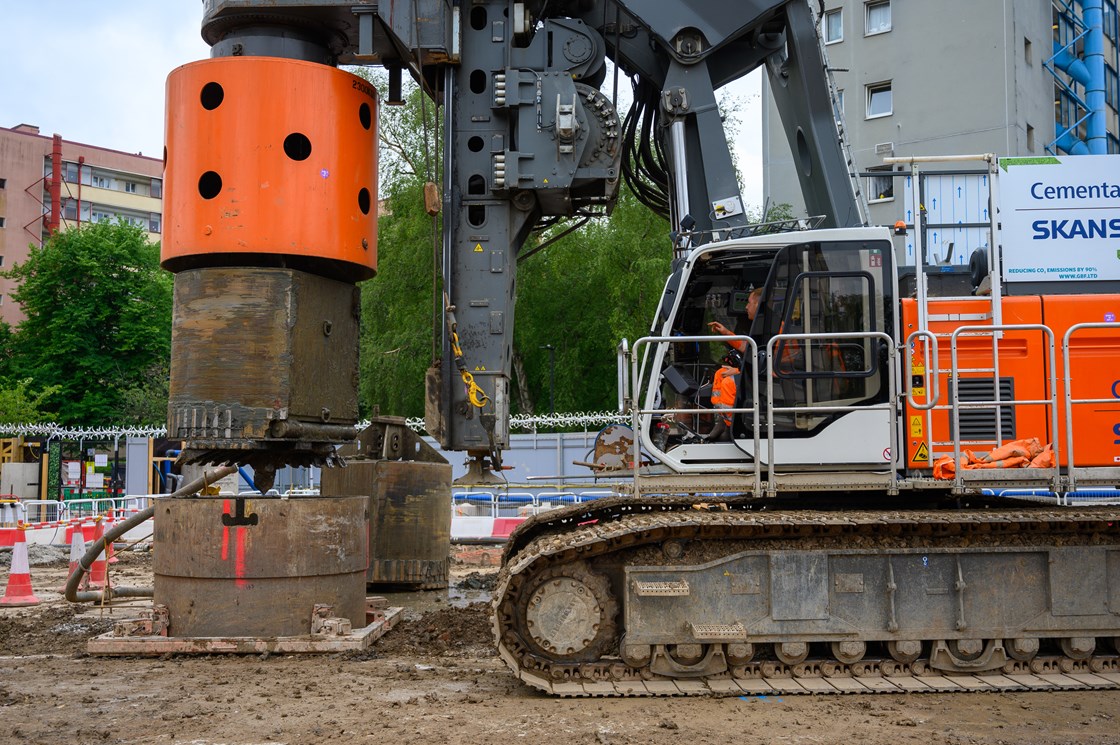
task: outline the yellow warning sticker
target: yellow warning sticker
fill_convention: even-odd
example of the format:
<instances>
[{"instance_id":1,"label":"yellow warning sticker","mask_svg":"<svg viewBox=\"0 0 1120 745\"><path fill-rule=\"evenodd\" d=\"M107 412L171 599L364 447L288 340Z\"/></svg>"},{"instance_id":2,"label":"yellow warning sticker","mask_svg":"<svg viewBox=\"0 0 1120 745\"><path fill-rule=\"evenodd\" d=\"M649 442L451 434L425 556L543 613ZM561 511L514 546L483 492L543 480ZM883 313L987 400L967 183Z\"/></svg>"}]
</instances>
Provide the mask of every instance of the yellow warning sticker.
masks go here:
<instances>
[{"instance_id":1,"label":"yellow warning sticker","mask_svg":"<svg viewBox=\"0 0 1120 745\"><path fill-rule=\"evenodd\" d=\"M480 253L484 251L484 250L480 243L476 243L476 244L473 250Z\"/></svg>"},{"instance_id":2,"label":"yellow warning sticker","mask_svg":"<svg viewBox=\"0 0 1120 745\"><path fill-rule=\"evenodd\" d=\"M923 437L923 418L919 415L910 416L910 437L919 438Z\"/></svg>"},{"instance_id":3,"label":"yellow warning sticker","mask_svg":"<svg viewBox=\"0 0 1120 745\"><path fill-rule=\"evenodd\" d=\"M926 443L922 441L912 457L911 462L926 462L929 458L929 452Z\"/></svg>"},{"instance_id":4,"label":"yellow warning sticker","mask_svg":"<svg viewBox=\"0 0 1120 745\"><path fill-rule=\"evenodd\" d=\"M912 387L912 397L924 397L926 394L926 390L924 386L920 387Z\"/></svg>"},{"instance_id":5,"label":"yellow warning sticker","mask_svg":"<svg viewBox=\"0 0 1120 745\"><path fill-rule=\"evenodd\" d=\"M911 370L911 375L925 375L925 368L924 364L917 363L912 365Z\"/></svg>"}]
</instances>

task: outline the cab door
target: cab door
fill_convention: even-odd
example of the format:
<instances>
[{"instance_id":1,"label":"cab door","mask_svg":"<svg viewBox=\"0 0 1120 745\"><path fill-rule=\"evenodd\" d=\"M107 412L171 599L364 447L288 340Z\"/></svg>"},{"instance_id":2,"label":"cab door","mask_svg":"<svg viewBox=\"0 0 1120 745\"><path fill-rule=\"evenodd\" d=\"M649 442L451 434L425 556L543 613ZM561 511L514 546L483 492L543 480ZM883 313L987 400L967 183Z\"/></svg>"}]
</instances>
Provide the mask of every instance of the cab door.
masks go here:
<instances>
[{"instance_id":1,"label":"cab door","mask_svg":"<svg viewBox=\"0 0 1120 745\"><path fill-rule=\"evenodd\" d=\"M766 463L815 466L891 463L891 433L896 424L889 408L891 342L876 334L895 338L895 285L889 240L830 241L822 240L787 245L774 259L751 334L760 350L757 379L740 387L741 400L750 402L750 384L758 386L760 407L759 457ZM736 445L752 455L756 440L746 416L735 421ZM773 458L767 450L772 426L774 442Z\"/></svg>"}]
</instances>

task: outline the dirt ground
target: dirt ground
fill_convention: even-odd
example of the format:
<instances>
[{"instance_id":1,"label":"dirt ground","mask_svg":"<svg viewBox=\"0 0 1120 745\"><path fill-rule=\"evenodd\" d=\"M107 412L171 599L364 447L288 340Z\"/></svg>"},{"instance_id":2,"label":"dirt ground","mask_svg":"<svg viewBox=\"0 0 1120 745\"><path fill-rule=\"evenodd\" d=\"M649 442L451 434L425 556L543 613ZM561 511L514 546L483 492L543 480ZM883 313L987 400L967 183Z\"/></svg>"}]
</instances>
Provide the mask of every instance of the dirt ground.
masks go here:
<instances>
[{"instance_id":1,"label":"dirt ground","mask_svg":"<svg viewBox=\"0 0 1120 745\"><path fill-rule=\"evenodd\" d=\"M231 745L318 743L501 743L621 745L627 743L726 745L733 743L1027 745L1081 743L1105 745L1120 742L1120 692L996 693L652 699L550 699L520 684L495 656L485 604L470 602L485 597L494 569L457 565L453 571L452 588L445 592L390 596L394 604L406 604L405 620L364 654L314 656L95 658L84 653L86 639L110 629L113 619L133 617L142 604L106 609L68 606L55 591L63 583L65 559L32 568L33 584L42 604L33 608L0 610L0 743ZM118 584L151 585L151 565L147 554L125 554L111 572Z\"/></svg>"}]
</instances>

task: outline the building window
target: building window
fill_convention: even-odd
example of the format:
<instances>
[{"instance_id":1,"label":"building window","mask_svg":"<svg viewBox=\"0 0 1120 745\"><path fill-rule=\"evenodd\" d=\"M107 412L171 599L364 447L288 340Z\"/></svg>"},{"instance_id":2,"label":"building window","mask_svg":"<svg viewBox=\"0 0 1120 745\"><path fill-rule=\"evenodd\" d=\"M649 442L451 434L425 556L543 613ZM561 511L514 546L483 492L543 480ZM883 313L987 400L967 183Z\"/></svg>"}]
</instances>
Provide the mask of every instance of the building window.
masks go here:
<instances>
[{"instance_id":1,"label":"building window","mask_svg":"<svg viewBox=\"0 0 1120 745\"><path fill-rule=\"evenodd\" d=\"M0 178L0 189L6 189L6 179L4 178Z\"/></svg>"},{"instance_id":2,"label":"building window","mask_svg":"<svg viewBox=\"0 0 1120 745\"><path fill-rule=\"evenodd\" d=\"M6 226L6 218L4 217L0 217L0 228L5 228ZM2 266L2 257L0 257L0 266Z\"/></svg>"},{"instance_id":3,"label":"building window","mask_svg":"<svg viewBox=\"0 0 1120 745\"><path fill-rule=\"evenodd\" d=\"M148 231L154 233L161 233L161 217L160 213L150 213Z\"/></svg>"},{"instance_id":4,"label":"building window","mask_svg":"<svg viewBox=\"0 0 1120 745\"><path fill-rule=\"evenodd\" d=\"M839 109L838 114L843 115L844 111L844 89L837 89L837 104Z\"/></svg>"},{"instance_id":5,"label":"building window","mask_svg":"<svg viewBox=\"0 0 1120 745\"><path fill-rule=\"evenodd\" d=\"M1120 108L1120 81L1116 70L1110 65L1106 63L1105 68L1105 85L1106 101L1109 106L1115 109Z\"/></svg>"},{"instance_id":6,"label":"building window","mask_svg":"<svg viewBox=\"0 0 1120 745\"><path fill-rule=\"evenodd\" d=\"M0 267L3 267L4 261L4 257L2 256L0 256Z\"/></svg>"},{"instance_id":7,"label":"building window","mask_svg":"<svg viewBox=\"0 0 1120 745\"><path fill-rule=\"evenodd\" d=\"M881 176L877 175L868 177L868 192L870 202L879 202L892 201L894 198L894 180L891 174L891 170L890 166L869 168L872 171L884 171L886 175Z\"/></svg>"},{"instance_id":8,"label":"building window","mask_svg":"<svg viewBox=\"0 0 1120 745\"><path fill-rule=\"evenodd\" d=\"M65 162L63 165L63 180L72 183L77 183L79 180L79 167L77 163Z\"/></svg>"},{"instance_id":9,"label":"building window","mask_svg":"<svg viewBox=\"0 0 1120 745\"><path fill-rule=\"evenodd\" d=\"M876 2L870 2L866 4L866 24L865 31L866 35L870 35L882 33L890 31L892 27L891 18L891 6L889 0L881 0Z\"/></svg>"},{"instance_id":10,"label":"building window","mask_svg":"<svg viewBox=\"0 0 1120 745\"><path fill-rule=\"evenodd\" d=\"M125 181L124 184L124 191L127 193L131 193L135 194L137 189L137 183Z\"/></svg>"},{"instance_id":11,"label":"building window","mask_svg":"<svg viewBox=\"0 0 1120 745\"><path fill-rule=\"evenodd\" d=\"M1026 145L1028 153L1033 153L1035 150L1035 135L1033 126L1026 124Z\"/></svg>"},{"instance_id":12,"label":"building window","mask_svg":"<svg viewBox=\"0 0 1120 745\"><path fill-rule=\"evenodd\" d=\"M1032 44L1029 39L1024 37L1023 44L1024 42L1024 59L1027 65L1033 65L1033 57Z\"/></svg>"},{"instance_id":13,"label":"building window","mask_svg":"<svg viewBox=\"0 0 1120 745\"><path fill-rule=\"evenodd\" d=\"M842 9L836 9L825 12L823 20L825 44L830 44L843 41L843 30Z\"/></svg>"},{"instance_id":14,"label":"building window","mask_svg":"<svg viewBox=\"0 0 1120 745\"><path fill-rule=\"evenodd\" d=\"M150 196L154 198L162 198L162 180L157 178L152 178L150 186Z\"/></svg>"},{"instance_id":15,"label":"building window","mask_svg":"<svg viewBox=\"0 0 1120 745\"><path fill-rule=\"evenodd\" d=\"M890 82L872 84L867 86L867 109L866 118L876 118L891 115L893 112L892 93L892 86Z\"/></svg>"}]
</instances>

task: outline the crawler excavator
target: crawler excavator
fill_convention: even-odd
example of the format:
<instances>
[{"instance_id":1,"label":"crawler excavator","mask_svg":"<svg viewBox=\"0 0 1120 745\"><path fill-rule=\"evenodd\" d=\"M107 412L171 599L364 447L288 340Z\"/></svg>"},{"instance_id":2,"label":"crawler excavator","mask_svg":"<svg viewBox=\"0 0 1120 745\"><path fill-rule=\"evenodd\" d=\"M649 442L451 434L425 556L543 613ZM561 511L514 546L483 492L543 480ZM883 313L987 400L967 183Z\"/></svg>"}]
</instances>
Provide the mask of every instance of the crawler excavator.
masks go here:
<instances>
[{"instance_id":1,"label":"crawler excavator","mask_svg":"<svg viewBox=\"0 0 1120 745\"><path fill-rule=\"evenodd\" d=\"M857 175L844 147L814 9L806 0L349 0L206 0L203 30L217 58L286 59L297 70L345 63L387 66L393 99L405 69L444 108L445 130L443 201L444 360L428 377L428 430L447 448L469 452L478 475L497 467L508 437L508 389L516 264L530 231L544 221L609 213L622 180L672 224L664 245L675 261L649 335L624 352L635 438L634 474L617 496L538 515L510 536L493 602L496 645L514 674L534 688L564 696L1109 687L1120 686L1120 507L1073 503L1079 495L1109 494L1120 482L1112 397L1103 370L1116 370L1117 340L1109 324L1080 322L1120 308L1117 294L994 295L946 299L901 298L890 230L866 226ZM172 383L172 420L195 462L247 461L263 472L287 462L325 462L348 422L346 408L316 404L329 390L302 390L305 405L266 413L226 405L210 426L188 426L195 412L229 399L219 388L196 393ZM717 103L716 89L760 66L767 72L812 219L758 226L747 222ZM279 289L289 298L348 297L354 282L373 273L360 248L345 262L300 255L279 242L265 266L297 267L313 277ZM1052 444L1053 464L1033 469L963 469L964 449L986 449L1028 436ZM729 434L712 436L711 379L729 343L743 351ZM609 79L606 57L632 81L633 105L621 122L603 86ZM339 107L339 128L371 130L359 97ZM309 139L268 132L293 160L313 151ZM221 190L217 164L199 175L199 192ZM994 238L983 258L998 283L999 247ZM333 343L354 330L346 318L323 332ZM932 478L939 455L957 466L950 479ZM758 313L748 313L750 294L762 289ZM198 262L172 261L171 269L194 272ZM301 372L303 384L332 378ZM281 81L260 79L261 96ZM714 321L731 335L712 335Z\"/></svg>"}]
</instances>

